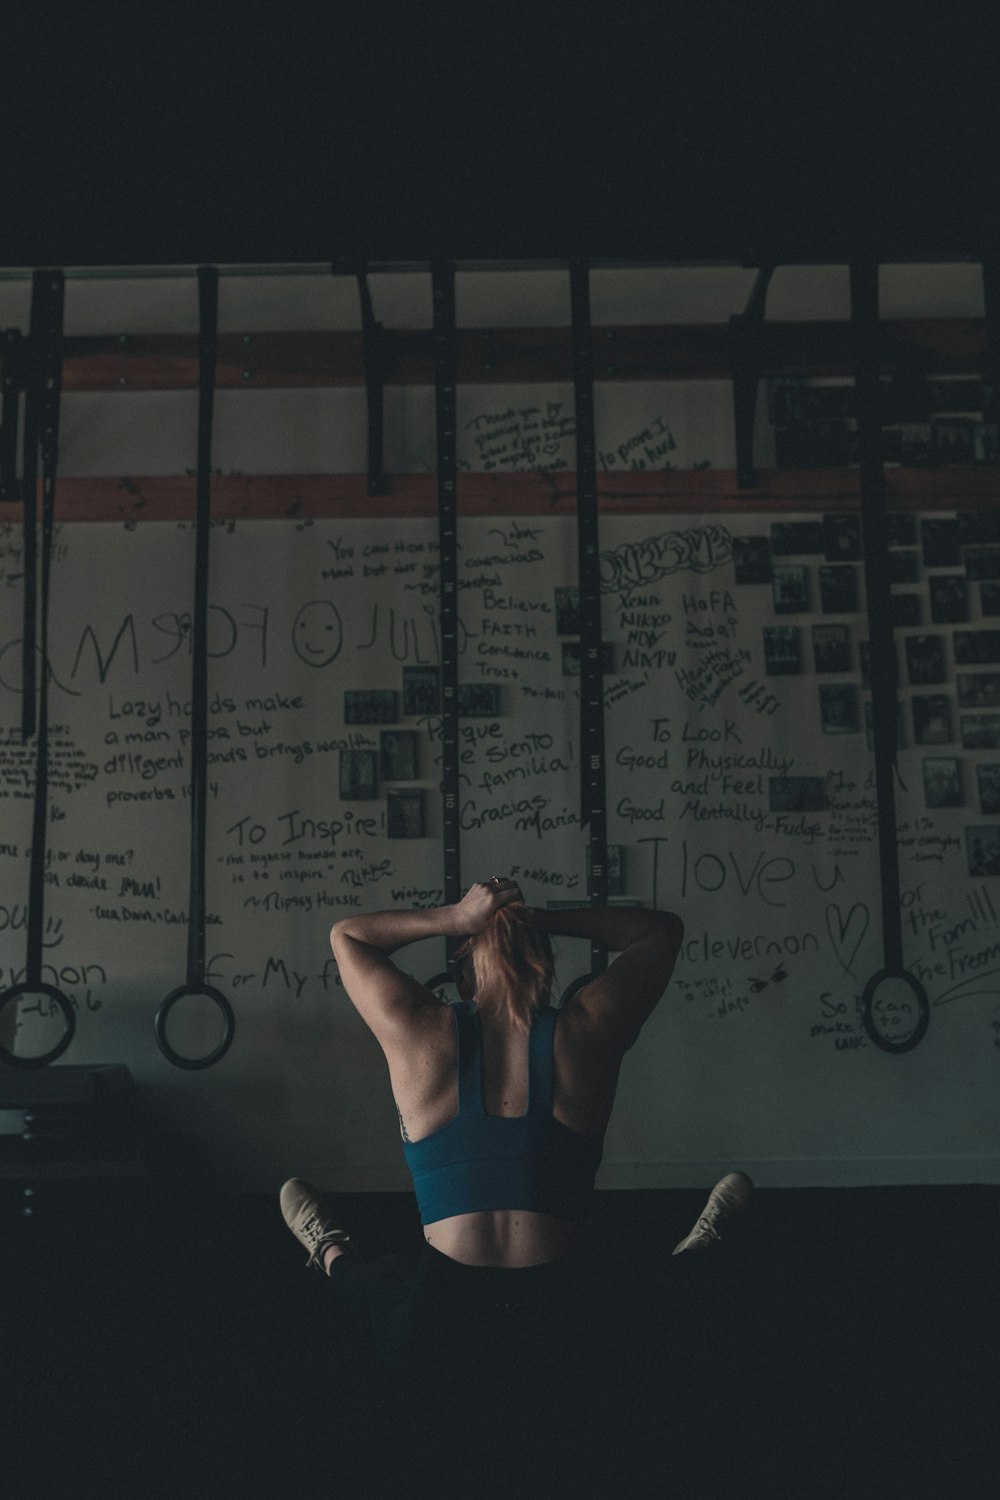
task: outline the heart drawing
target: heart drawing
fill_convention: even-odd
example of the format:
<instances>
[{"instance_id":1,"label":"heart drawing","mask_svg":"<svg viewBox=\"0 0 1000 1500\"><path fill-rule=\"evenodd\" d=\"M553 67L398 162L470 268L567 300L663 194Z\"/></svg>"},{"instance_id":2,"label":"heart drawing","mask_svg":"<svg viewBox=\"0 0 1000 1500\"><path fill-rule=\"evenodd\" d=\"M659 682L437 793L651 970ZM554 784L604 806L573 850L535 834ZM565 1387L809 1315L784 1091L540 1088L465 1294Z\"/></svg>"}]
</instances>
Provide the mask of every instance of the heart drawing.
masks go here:
<instances>
[{"instance_id":1,"label":"heart drawing","mask_svg":"<svg viewBox=\"0 0 1000 1500\"><path fill-rule=\"evenodd\" d=\"M845 915L837 903L827 905L825 914L827 930L834 953L844 972L853 976L852 964L870 924L870 910L866 904L860 901L853 904Z\"/></svg>"}]
</instances>

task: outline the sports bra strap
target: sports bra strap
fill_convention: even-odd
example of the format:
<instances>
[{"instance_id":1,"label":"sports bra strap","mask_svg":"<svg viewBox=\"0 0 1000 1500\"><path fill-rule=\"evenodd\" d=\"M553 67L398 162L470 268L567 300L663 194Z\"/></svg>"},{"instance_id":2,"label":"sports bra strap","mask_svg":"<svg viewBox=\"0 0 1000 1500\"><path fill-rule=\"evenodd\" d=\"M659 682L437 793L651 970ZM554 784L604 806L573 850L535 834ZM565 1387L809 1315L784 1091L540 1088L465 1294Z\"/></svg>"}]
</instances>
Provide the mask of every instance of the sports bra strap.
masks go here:
<instances>
[{"instance_id":1,"label":"sports bra strap","mask_svg":"<svg viewBox=\"0 0 1000 1500\"><path fill-rule=\"evenodd\" d=\"M473 1000L454 1004L458 1064L459 1114L485 1114L482 1093L482 1034L480 1020ZM527 1115L551 1115L553 1099L553 1042L557 1010L545 1005L535 1017L529 1039L529 1085Z\"/></svg>"}]
</instances>

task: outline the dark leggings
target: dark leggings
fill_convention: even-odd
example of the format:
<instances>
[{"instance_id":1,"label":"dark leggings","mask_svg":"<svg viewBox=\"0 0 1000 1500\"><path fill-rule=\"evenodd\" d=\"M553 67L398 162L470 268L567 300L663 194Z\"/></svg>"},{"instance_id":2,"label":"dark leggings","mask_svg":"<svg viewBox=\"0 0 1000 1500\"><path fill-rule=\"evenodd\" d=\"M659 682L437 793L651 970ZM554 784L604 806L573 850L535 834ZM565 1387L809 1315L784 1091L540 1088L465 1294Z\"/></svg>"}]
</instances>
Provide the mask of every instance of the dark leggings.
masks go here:
<instances>
[{"instance_id":1,"label":"dark leggings","mask_svg":"<svg viewBox=\"0 0 1000 1500\"><path fill-rule=\"evenodd\" d=\"M391 1371L427 1370L429 1362L441 1358L453 1369L465 1358L471 1358L481 1375L483 1349L489 1347L497 1364L509 1359L538 1361L553 1353L564 1364L576 1333L589 1318L595 1268L589 1251L580 1244L559 1260L522 1268L468 1266L450 1259L425 1242L415 1262L394 1253L366 1263L350 1251L332 1260L329 1278L338 1304L363 1338L372 1340L381 1362Z\"/></svg>"}]
</instances>

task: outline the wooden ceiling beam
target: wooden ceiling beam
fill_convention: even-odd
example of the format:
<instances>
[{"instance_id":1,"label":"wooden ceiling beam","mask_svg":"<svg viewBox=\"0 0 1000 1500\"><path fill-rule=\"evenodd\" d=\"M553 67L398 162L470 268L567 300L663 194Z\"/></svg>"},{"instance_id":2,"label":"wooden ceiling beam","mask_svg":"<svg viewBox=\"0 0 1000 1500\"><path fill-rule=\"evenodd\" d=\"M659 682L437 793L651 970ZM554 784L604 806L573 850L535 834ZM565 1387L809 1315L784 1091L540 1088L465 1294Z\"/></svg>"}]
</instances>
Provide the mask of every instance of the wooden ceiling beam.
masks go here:
<instances>
[{"instance_id":1,"label":"wooden ceiling beam","mask_svg":"<svg viewBox=\"0 0 1000 1500\"><path fill-rule=\"evenodd\" d=\"M860 508L857 468L813 470L762 470L757 490L739 490L735 470L716 469L605 473L598 476L599 509L606 514L703 514L851 510ZM434 474L392 475L388 494L372 498L364 474L310 475L217 476L212 481L212 514L216 521L271 519L304 521L329 517L376 516L380 518L429 517L437 514L437 488ZM149 476L145 477L68 477L57 480L56 517L60 523L103 521L175 521L194 517L195 478ZM460 474L458 484L458 510L463 516L574 516L576 505L575 473L560 469L546 473ZM955 466L887 469L888 501L891 510L977 510L995 508L1000 500L1000 473L987 467ZM21 522L21 505L0 504L0 521Z\"/></svg>"},{"instance_id":2,"label":"wooden ceiling beam","mask_svg":"<svg viewBox=\"0 0 1000 1500\"><path fill-rule=\"evenodd\" d=\"M364 386L362 333L353 331L226 333L219 336L216 384L220 389ZM724 324L598 327L594 328L595 378L599 381L663 381L731 378L729 326ZM68 392L128 390L137 391L196 389L198 378L197 337L191 333L109 336L74 336L66 339L62 389ZM458 380L465 385L571 382L570 330L566 327L463 329L458 334ZM883 369L968 374L985 368L987 345L984 319L906 319L882 323ZM766 375L849 377L853 374L850 324L844 321L772 322L761 325L761 374ZM430 331L389 329L384 334L388 385L433 385L434 377Z\"/></svg>"}]
</instances>

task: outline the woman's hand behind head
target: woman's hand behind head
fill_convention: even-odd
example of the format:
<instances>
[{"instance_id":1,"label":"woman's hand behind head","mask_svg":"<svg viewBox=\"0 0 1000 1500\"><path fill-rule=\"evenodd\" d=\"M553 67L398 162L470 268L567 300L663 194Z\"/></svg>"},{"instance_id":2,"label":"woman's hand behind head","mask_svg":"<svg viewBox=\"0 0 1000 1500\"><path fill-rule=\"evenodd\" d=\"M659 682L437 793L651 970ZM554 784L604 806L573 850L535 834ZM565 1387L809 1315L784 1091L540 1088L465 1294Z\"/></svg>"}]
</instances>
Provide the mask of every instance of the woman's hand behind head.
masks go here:
<instances>
[{"instance_id":1,"label":"woman's hand behind head","mask_svg":"<svg viewBox=\"0 0 1000 1500\"><path fill-rule=\"evenodd\" d=\"M490 881L474 883L454 909L457 934L474 935L485 930L497 910L515 901L524 903L524 897L516 881L498 877L491 877Z\"/></svg>"}]
</instances>

